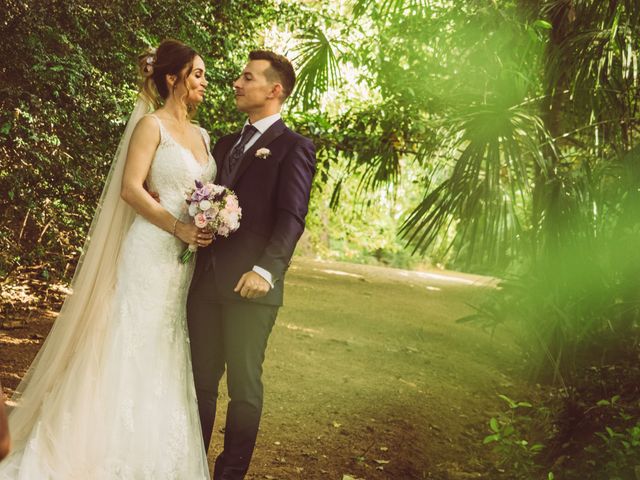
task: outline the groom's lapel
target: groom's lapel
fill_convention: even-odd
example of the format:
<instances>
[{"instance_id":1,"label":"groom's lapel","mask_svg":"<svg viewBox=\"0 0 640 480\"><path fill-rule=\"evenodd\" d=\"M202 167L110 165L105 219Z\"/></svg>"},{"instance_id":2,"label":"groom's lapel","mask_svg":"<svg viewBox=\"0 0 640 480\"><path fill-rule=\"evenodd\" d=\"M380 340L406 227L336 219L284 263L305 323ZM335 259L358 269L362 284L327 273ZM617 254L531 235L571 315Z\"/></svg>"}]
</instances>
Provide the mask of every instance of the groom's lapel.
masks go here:
<instances>
[{"instance_id":1,"label":"groom's lapel","mask_svg":"<svg viewBox=\"0 0 640 480\"><path fill-rule=\"evenodd\" d=\"M258 139L244 154L235 176L230 186L232 189L241 176L255 159L255 155L258 149L268 146L274 140L284 133L286 127L283 121L279 119L262 134Z\"/></svg>"},{"instance_id":2,"label":"groom's lapel","mask_svg":"<svg viewBox=\"0 0 640 480\"><path fill-rule=\"evenodd\" d=\"M223 171L225 160L230 150L240 136L240 132L236 132L227 136L227 137L220 141L219 145L214 150L213 154L217 167L217 171L215 183L219 183L220 177Z\"/></svg>"}]
</instances>

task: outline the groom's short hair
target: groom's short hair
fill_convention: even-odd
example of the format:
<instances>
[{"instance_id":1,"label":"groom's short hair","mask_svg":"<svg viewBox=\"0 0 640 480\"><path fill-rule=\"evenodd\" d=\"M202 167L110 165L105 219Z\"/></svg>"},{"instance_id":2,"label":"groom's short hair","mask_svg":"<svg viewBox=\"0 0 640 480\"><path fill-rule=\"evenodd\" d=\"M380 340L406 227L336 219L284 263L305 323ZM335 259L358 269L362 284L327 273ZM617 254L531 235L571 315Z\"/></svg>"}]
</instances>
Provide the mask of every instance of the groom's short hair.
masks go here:
<instances>
[{"instance_id":1,"label":"groom's short hair","mask_svg":"<svg viewBox=\"0 0 640 480\"><path fill-rule=\"evenodd\" d=\"M286 57L267 50L254 50L249 53L249 60L267 60L270 64L270 68L266 69L266 73L268 80L281 83L283 90L282 102L292 93L295 83L295 72L291 63Z\"/></svg>"}]
</instances>

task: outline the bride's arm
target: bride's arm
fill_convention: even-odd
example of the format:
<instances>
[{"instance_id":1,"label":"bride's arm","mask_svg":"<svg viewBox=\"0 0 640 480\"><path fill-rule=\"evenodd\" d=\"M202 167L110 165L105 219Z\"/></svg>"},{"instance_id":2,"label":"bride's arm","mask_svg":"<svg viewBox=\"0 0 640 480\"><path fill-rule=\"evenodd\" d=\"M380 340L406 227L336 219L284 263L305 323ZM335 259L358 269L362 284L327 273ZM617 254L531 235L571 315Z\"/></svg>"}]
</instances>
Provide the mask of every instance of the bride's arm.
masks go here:
<instances>
[{"instance_id":1,"label":"bride's arm","mask_svg":"<svg viewBox=\"0 0 640 480\"><path fill-rule=\"evenodd\" d=\"M144 188L144 182L147 176L153 159L160 140L159 126L151 117L143 117L136 126L130 141L122 182L121 197L144 218L158 227L177 236L183 242L193 245L205 246L211 242L211 234L202 232L194 225L182 222L177 219L157 202L153 198Z\"/></svg>"}]
</instances>

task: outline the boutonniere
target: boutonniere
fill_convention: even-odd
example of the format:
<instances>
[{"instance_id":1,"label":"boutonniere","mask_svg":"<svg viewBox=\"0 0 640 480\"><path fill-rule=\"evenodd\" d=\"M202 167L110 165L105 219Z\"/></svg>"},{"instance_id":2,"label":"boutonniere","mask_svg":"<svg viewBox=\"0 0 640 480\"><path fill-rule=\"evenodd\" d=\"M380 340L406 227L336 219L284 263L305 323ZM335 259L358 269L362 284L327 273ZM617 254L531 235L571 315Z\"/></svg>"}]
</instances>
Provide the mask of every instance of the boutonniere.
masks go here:
<instances>
[{"instance_id":1,"label":"boutonniere","mask_svg":"<svg viewBox=\"0 0 640 480\"><path fill-rule=\"evenodd\" d=\"M256 151L255 156L261 159L264 159L271 155L271 151L267 148L261 148Z\"/></svg>"}]
</instances>

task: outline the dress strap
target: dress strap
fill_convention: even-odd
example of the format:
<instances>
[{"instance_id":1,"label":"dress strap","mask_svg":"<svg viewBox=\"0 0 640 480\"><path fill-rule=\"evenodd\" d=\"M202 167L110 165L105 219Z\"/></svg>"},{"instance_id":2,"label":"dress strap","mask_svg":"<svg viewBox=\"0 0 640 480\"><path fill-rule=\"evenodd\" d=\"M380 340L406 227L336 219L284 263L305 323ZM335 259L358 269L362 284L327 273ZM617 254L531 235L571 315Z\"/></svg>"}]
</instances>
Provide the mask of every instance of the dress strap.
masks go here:
<instances>
[{"instance_id":1,"label":"dress strap","mask_svg":"<svg viewBox=\"0 0 640 480\"><path fill-rule=\"evenodd\" d=\"M199 126L197 128L199 129L204 141L207 152L209 155L211 154L210 149L210 137L207 131L203 128Z\"/></svg>"},{"instance_id":2,"label":"dress strap","mask_svg":"<svg viewBox=\"0 0 640 480\"><path fill-rule=\"evenodd\" d=\"M163 124L159 117L152 113L151 113L147 115L155 119L159 127L160 133L160 143L164 143L166 139L167 135L167 133Z\"/></svg>"}]
</instances>

